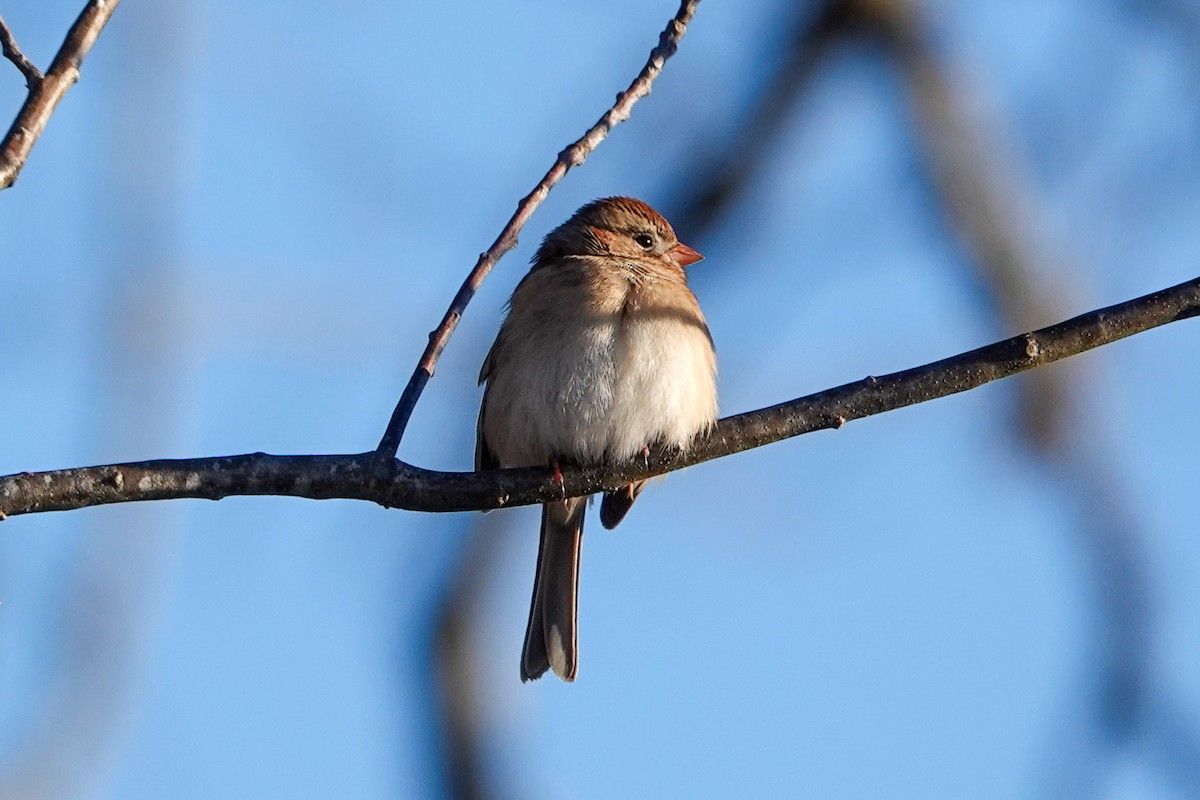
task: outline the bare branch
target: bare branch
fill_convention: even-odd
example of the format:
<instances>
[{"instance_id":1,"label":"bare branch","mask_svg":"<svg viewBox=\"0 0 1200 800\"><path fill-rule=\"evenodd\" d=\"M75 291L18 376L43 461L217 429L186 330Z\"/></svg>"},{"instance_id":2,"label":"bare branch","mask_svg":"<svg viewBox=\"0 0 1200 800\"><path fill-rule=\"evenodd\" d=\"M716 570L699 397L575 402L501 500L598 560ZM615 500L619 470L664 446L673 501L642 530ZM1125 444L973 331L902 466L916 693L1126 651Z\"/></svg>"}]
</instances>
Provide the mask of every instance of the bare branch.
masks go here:
<instances>
[{"instance_id":1,"label":"bare branch","mask_svg":"<svg viewBox=\"0 0 1200 800\"><path fill-rule=\"evenodd\" d=\"M17 45L14 36L1 16L0 18L0 53L14 64L25 78L27 87L32 90L43 80L43 74L23 53Z\"/></svg>"},{"instance_id":2,"label":"bare branch","mask_svg":"<svg viewBox=\"0 0 1200 800\"><path fill-rule=\"evenodd\" d=\"M619 94L613 106L580 138L561 152L550 169L533 190L519 203L516 211L492 246L481 255L454 298L440 324L429 336L429 342L394 411L376 452L385 459L395 456L411 415L420 396L434 372L437 362L465 309L488 274L502 256L517 245L519 233L554 185L560 181L572 167L581 165L592 151L603 141L614 126L628 119L634 104L650 93L653 82L661 72L666 60L674 54L700 0L683 0L677 13L667 25L644 67L628 88Z\"/></svg>"},{"instance_id":3,"label":"bare branch","mask_svg":"<svg viewBox=\"0 0 1200 800\"><path fill-rule=\"evenodd\" d=\"M114 11L120 0L90 0L72 26L46 74L32 83L26 100L0 145L0 190L7 189L15 182L31 151L61 99L78 79L80 66ZM5 27L4 54L13 60L7 51L11 36ZM22 68L28 82L31 73Z\"/></svg>"},{"instance_id":4,"label":"bare branch","mask_svg":"<svg viewBox=\"0 0 1200 800\"><path fill-rule=\"evenodd\" d=\"M541 468L470 472L436 472L381 457L375 452L355 455L275 456L260 453L225 457L153 461L0 476L0 517L124 502L184 498L217 499L237 495L275 495L325 499L360 499L391 507L430 512L468 511L540 503L568 496L586 495L814 431L840 427L847 422L961 392L1077 354L1168 323L1200 315L1200 277L1191 281L940 361L878 378L872 377L764 409L726 418L687 452L655 452L644 462L564 469L561 487Z\"/></svg>"}]
</instances>

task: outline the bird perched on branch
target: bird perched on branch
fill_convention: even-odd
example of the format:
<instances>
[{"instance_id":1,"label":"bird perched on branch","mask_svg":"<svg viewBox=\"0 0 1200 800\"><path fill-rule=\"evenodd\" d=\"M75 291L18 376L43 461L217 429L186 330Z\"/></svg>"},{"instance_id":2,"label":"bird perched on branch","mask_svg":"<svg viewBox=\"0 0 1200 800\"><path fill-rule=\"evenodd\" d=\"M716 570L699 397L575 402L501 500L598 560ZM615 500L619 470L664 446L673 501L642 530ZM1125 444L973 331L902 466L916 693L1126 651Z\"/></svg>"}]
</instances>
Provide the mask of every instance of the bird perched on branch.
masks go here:
<instances>
[{"instance_id":1,"label":"bird perched on branch","mask_svg":"<svg viewBox=\"0 0 1200 800\"><path fill-rule=\"evenodd\" d=\"M643 201L615 196L588 203L545 238L509 302L507 316L481 369L480 382L486 385L478 422L476 468L548 466L561 481L560 464L618 463L648 452L651 445L685 448L717 420L715 352L704 317L687 283L684 268L703 257L679 241L667 221ZM579 562L586 497L543 504L537 569L521 664L522 681L538 678L549 668L565 681L575 680L578 662L576 629ZM646 483L641 481L604 495L599 518L607 529L619 524Z\"/></svg>"}]
</instances>

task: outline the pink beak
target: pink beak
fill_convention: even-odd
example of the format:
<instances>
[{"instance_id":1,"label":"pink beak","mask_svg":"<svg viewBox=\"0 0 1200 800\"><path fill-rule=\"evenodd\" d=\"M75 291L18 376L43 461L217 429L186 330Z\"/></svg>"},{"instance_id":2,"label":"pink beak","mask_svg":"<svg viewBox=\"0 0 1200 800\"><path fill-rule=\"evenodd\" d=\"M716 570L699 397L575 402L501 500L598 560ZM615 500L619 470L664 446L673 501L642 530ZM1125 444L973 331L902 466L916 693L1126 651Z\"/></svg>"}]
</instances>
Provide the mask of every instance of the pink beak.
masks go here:
<instances>
[{"instance_id":1,"label":"pink beak","mask_svg":"<svg viewBox=\"0 0 1200 800\"><path fill-rule=\"evenodd\" d=\"M692 248L682 243L678 243L666 251L666 255L680 267L685 267L701 260L705 257Z\"/></svg>"}]
</instances>

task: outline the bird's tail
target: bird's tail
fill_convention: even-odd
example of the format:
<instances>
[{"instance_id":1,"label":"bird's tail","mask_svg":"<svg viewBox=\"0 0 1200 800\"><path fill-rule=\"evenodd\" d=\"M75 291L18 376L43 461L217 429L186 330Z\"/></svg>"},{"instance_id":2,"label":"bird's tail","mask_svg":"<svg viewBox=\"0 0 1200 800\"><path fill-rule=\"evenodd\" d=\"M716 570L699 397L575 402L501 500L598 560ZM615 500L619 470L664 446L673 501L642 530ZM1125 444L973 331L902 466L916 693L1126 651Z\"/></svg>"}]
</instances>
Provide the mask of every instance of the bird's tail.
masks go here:
<instances>
[{"instance_id":1,"label":"bird's tail","mask_svg":"<svg viewBox=\"0 0 1200 800\"><path fill-rule=\"evenodd\" d=\"M523 681L534 680L551 668L563 681L574 681L578 662L576 630L579 567L586 497L543 504L538 561L530 613L522 655L521 676Z\"/></svg>"},{"instance_id":2,"label":"bird's tail","mask_svg":"<svg viewBox=\"0 0 1200 800\"><path fill-rule=\"evenodd\" d=\"M607 529L613 529L621 522L648 482L644 480L630 484L622 489L604 494L600 511L600 519L603 526Z\"/></svg>"}]
</instances>

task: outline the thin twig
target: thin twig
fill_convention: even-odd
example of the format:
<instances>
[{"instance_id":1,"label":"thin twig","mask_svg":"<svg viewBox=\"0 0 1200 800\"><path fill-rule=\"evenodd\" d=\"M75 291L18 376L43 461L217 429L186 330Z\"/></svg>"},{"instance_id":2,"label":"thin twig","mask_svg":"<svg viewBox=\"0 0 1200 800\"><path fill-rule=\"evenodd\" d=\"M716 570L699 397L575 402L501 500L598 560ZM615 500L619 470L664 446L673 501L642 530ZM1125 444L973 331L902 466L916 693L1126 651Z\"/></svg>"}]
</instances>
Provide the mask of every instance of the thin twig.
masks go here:
<instances>
[{"instance_id":1,"label":"thin twig","mask_svg":"<svg viewBox=\"0 0 1200 800\"><path fill-rule=\"evenodd\" d=\"M934 363L877 378L873 377L764 409L726 418L686 452L655 451L646 461L564 469L561 484L542 467L465 473L430 471L370 453L354 455L274 456L261 453L227 457L152 461L0 476L0 517L113 503L182 498L217 499L237 495L274 495L326 499L362 499L388 507L430 512L466 511L540 503L566 496L583 496L806 433L840 427L847 422L961 392L1077 354L1168 323L1200 315L1200 277L1191 281Z\"/></svg>"},{"instance_id":2,"label":"thin twig","mask_svg":"<svg viewBox=\"0 0 1200 800\"><path fill-rule=\"evenodd\" d=\"M9 188L16 180L34 145L44 130L58 104L69 89L78 79L80 66L119 3L119 0L90 0L73 25L45 75L35 82L11 127L0 142L0 190Z\"/></svg>"},{"instance_id":3,"label":"thin twig","mask_svg":"<svg viewBox=\"0 0 1200 800\"><path fill-rule=\"evenodd\" d=\"M437 362L465 309L488 274L502 256L517 245L518 234L555 185L565 176L569 169L582 164L590 153L605 139L612 128L628 118L634 104L647 95L666 62L675 52L700 0L683 0L677 13L667 25L643 69L626 90L618 95L615 104L580 138L561 152L550 169L533 190L519 203L516 211L492 246L481 255L454 298L440 324L429 336L429 342L393 413L376 452L385 459L394 457L416 404L426 385L433 375Z\"/></svg>"},{"instance_id":4,"label":"thin twig","mask_svg":"<svg viewBox=\"0 0 1200 800\"><path fill-rule=\"evenodd\" d=\"M14 64L25 78L27 87L32 90L43 80L43 74L23 53L17 45L14 36L2 17L0 17L0 53Z\"/></svg>"}]
</instances>

